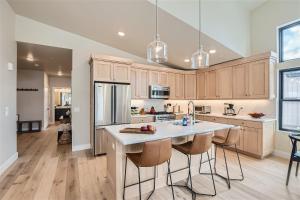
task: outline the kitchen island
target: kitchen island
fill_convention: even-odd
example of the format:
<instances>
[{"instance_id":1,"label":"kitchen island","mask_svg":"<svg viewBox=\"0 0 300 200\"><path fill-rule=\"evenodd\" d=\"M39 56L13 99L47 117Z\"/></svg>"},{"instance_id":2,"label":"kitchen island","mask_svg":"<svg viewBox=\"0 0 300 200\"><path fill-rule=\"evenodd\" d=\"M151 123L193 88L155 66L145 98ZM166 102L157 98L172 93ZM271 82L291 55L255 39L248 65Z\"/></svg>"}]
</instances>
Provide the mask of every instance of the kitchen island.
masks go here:
<instances>
[{"instance_id":1,"label":"kitchen island","mask_svg":"<svg viewBox=\"0 0 300 200\"><path fill-rule=\"evenodd\" d=\"M110 199L118 200L122 199L123 187L123 181L125 165L125 156L127 152L141 152L143 147L143 142L153 141L166 138L172 138L172 143L183 143L192 139L194 134L203 134L233 127L232 125L201 121L197 121L194 125L184 126L180 125L179 121L169 121L167 122L159 122L147 123L156 127L156 133L151 135L141 134L136 134L120 133L120 130L130 127L140 127L147 124L131 124L107 126L105 129L107 136L107 182L105 191L110 194L105 196L110 196ZM171 161L171 171L172 171L187 167L187 161L186 156L173 149ZM156 188L158 188L166 186L167 165L166 163L157 167L156 174ZM128 164L126 185L132 184L138 182L137 168L129 160ZM138 185L126 188L126 195L125 199L127 199L138 196ZM153 168L141 168L141 180L145 180L153 177ZM172 173L173 183L187 178L187 169L173 174ZM192 163L191 167L193 175L197 174L199 166L200 156L192 156ZM144 194L151 191L153 186L153 181L149 181L142 184L142 193Z\"/></svg>"}]
</instances>

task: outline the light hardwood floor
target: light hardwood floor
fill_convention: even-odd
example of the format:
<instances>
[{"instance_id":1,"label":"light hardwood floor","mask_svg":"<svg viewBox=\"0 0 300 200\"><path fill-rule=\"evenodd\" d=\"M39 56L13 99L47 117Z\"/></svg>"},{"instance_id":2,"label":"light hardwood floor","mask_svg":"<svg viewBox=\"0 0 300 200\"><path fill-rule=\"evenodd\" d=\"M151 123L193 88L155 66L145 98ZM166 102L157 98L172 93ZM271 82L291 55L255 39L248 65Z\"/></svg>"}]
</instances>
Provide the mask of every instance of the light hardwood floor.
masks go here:
<instances>
[{"instance_id":1,"label":"light hardwood floor","mask_svg":"<svg viewBox=\"0 0 300 200\"><path fill-rule=\"evenodd\" d=\"M47 200L58 199L75 200L80 199L84 200L105 199L111 199L108 197L104 198L103 184L105 184L106 159L105 156L94 158L88 151L84 151L72 153L70 145L56 146L56 140L55 127L51 127L48 131L37 133L18 135L18 146L19 158L12 167L0 177L0 199L7 200ZM243 199L280 200L285 199L296 200L300 200L300 177L296 178L292 173L289 187L285 187L285 180L287 168L287 160L281 159L273 156L263 160L257 160L243 155L241 158L245 176L244 182L232 182L232 189L229 191L224 181L216 177L216 184L218 193L216 197L199 197L196 199L210 199L221 200L228 199L239 200ZM193 177L195 187L203 192L211 191L212 187L208 176L199 175ZM160 188L154 194L152 199L159 200L171 199L171 195L170 188ZM238 176L237 162L233 153L228 153L230 164L230 171L233 176ZM184 189L179 188L175 188L176 199L191 199L190 193ZM223 159L221 154L219 154L217 168L220 172L224 171Z\"/></svg>"}]
</instances>

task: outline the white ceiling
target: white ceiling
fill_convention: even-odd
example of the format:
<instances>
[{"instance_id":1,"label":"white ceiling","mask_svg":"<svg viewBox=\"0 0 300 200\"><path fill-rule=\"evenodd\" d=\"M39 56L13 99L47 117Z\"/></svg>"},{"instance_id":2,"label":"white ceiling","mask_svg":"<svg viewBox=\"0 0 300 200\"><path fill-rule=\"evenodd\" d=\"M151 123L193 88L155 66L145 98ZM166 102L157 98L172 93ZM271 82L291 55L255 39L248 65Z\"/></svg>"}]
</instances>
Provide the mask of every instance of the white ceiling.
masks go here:
<instances>
[{"instance_id":1,"label":"white ceiling","mask_svg":"<svg viewBox=\"0 0 300 200\"><path fill-rule=\"evenodd\" d=\"M81 35L94 40L128 52L138 56L146 58L146 46L154 39L155 21L155 6L145 0L112 0L108 1L94 0L63 0L59 1L41 0L8 0L8 1L17 14L60 28L67 31ZM169 60L168 64L184 68L188 68L190 64L184 62L184 58L189 58L197 48L197 30L159 8L159 31L162 40L168 44ZM202 42L206 50L212 49L216 49L218 53L211 55L210 62L211 65L223 62L241 57L241 56L204 34L202 34ZM126 33L125 37L121 38L117 35L118 30ZM256 7L249 0L241 0L247 2L249 8ZM256 6L262 0L254 0Z\"/></svg>"},{"instance_id":2,"label":"white ceiling","mask_svg":"<svg viewBox=\"0 0 300 200\"><path fill-rule=\"evenodd\" d=\"M71 76L72 64L72 50L68 49L40 45L18 42L17 45L17 69L26 69L41 70L45 72L49 75L58 76L58 72L61 71L63 76ZM28 55L32 56L34 60L32 61L27 60Z\"/></svg>"}]
</instances>

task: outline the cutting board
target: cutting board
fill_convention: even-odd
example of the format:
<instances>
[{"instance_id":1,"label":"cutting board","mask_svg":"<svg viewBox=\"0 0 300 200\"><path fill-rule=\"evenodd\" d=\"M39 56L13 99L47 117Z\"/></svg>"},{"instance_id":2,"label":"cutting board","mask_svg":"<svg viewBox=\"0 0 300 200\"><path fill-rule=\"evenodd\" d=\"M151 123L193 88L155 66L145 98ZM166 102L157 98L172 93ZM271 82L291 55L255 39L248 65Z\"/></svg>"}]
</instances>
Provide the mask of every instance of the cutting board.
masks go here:
<instances>
[{"instance_id":1,"label":"cutting board","mask_svg":"<svg viewBox=\"0 0 300 200\"><path fill-rule=\"evenodd\" d=\"M120 133L124 133L139 134L153 134L156 132L154 131L141 131L140 128L125 128L121 130L120 129Z\"/></svg>"}]
</instances>

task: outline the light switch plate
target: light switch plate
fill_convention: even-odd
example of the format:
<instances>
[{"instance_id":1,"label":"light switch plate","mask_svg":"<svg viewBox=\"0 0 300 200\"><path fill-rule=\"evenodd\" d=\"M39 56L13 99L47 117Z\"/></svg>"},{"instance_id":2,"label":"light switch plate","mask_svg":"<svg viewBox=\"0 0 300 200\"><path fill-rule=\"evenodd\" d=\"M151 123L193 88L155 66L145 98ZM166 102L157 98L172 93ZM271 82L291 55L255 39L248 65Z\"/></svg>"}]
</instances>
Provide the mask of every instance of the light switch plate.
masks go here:
<instances>
[{"instance_id":1,"label":"light switch plate","mask_svg":"<svg viewBox=\"0 0 300 200\"><path fill-rule=\"evenodd\" d=\"M9 113L9 107L7 105L4 110L5 117L8 117Z\"/></svg>"},{"instance_id":2,"label":"light switch plate","mask_svg":"<svg viewBox=\"0 0 300 200\"><path fill-rule=\"evenodd\" d=\"M14 67L13 63L9 62L7 66L8 66L8 70L11 71L15 70L14 69Z\"/></svg>"},{"instance_id":3,"label":"light switch plate","mask_svg":"<svg viewBox=\"0 0 300 200\"><path fill-rule=\"evenodd\" d=\"M80 112L80 107L74 107L74 112Z\"/></svg>"}]
</instances>

